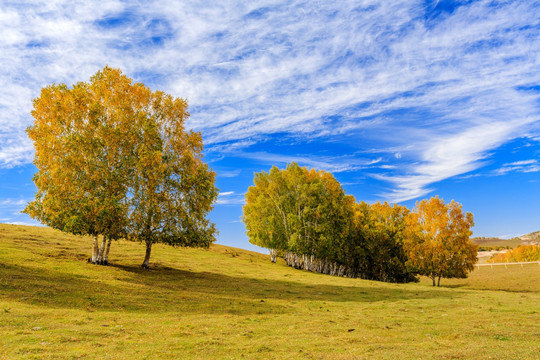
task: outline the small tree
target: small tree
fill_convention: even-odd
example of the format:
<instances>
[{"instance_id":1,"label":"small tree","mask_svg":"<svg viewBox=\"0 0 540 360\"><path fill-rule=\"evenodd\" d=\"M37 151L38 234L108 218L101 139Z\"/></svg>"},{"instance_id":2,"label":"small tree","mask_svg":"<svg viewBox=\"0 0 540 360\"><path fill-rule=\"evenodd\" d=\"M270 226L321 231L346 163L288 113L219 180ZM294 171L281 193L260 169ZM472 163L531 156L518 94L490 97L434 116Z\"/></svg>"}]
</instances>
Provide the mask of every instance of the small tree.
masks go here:
<instances>
[{"instance_id":1,"label":"small tree","mask_svg":"<svg viewBox=\"0 0 540 360\"><path fill-rule=\"evenodd\" d=\"M407 218L407 226L405 242L405 247L408 257L407 265L413 271L431 278L434 286L439 286L441 277L448 278L466 278L468 272L472 271L477 260L477 245L473 244L469 239L472 234L471 227L474 226L473 215L469 212L463 214L461 205L453 200L448 204L438 197L434 197L428 200L417 201L416 207Z\"/></svg>"}]
</instances>

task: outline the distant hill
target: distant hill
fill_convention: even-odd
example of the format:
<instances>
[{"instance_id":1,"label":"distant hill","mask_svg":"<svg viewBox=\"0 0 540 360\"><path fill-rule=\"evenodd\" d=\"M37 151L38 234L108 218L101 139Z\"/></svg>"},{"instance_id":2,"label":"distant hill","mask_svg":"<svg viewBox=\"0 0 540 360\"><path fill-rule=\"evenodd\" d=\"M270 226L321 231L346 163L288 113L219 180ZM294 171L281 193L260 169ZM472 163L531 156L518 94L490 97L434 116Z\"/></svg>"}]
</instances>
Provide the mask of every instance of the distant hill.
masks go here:
<instances>
[{"instance_id":1,"label":"distant hill","mask_svg":"<svg viewBox=\"0 0 540 360\"><path fill-rule=\"evenodd\" d=\"M535 244L538 245L540 244L540 231L536 231L525 235L520 236L519 238L526 242L528 242L528 244L535 245Z\"/></svg>"},{"instance_id":2,"label":"distant hill","mask_svg":"<svg viewBox=\"0 0 540 360\"><path fill-rule=\"evenodd\" d=\"M510 239L503 239L495 237L479 237L471 238L472 242L482 247L506 247L515 248L520 245L540 245L540 231L534 232Z\"/></svg>"}]
</instances>

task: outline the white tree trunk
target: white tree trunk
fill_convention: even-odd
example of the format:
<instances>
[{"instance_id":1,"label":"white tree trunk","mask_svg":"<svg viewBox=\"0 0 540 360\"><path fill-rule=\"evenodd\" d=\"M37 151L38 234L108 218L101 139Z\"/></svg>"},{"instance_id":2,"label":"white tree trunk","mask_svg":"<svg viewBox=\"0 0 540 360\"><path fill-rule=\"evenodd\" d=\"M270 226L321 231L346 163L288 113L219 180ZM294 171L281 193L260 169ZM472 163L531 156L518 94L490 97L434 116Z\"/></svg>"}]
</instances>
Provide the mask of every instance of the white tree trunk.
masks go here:
<instances>
[{"instance_id":1,"label":"white tree trunk","mask_svg":"<svg viewBox=\"0 0 540 360\"><path fill-rule=\"evenodd\" d=\"M146 249L145 258L143 264L140 266L145 269L149 269L149 261L151 253L152 242L147 240L146 243Z\"/></svg>"},{"instance_id":2,"label":"white tree trunk","mask_svg":"<svg viewBox=\"0 0 540 360\"><path fill-rule=\"evenodd\" d=\"M108 257L112 240L112 238L109 238L107 244L107 246L105 252L103 261L104 265L108 265Z\"/></svg>"},{"instance_id":3,"label":"white tree trunk","mask_svg":"<svg viewBox=\"0 0 540 360\"><path fill-rule=\"evenodd\" d=\"M107 240L107 239L104 235L102 242L101 246L100 246L98 254L96 263L102 265L104 260L104 254L106 246Z\"/></svg>"},{"instance_id":4,"label":"white tree trunk","mask_svg":"<svg viewBox=\"0 0 540 360\"><path fill-rule=\"evenodd\" d=\"M290 266L296 269L304 269L309 271L321 273L336 276L344 277L344 276L352 278L363 277L363 274L345 265L342 265L326 259L320 259L316 258L312 255L299 255L289 252L283 254L283 258L288 266Z\"/></svg>"},{"instance_id":5,"label":"white tree trunk","mask_svg":"<svg viewBox=\"0 0 540 360\"><path fill-rule=\"evenodd\" d=\"M96 264L98 258L99 252L98 235L94 235L93 246L93 250L92 254L91 263Z\"/></svg>"},{"instance_id":6,"label":"white tree trunk","mask_svg":"<svg viewBox=\"0 0 540 360\"><path fill-rule=\"evenodd\" d=\"M271 261L272 263L276 263L277 259L277 250L275 249L270 249L270 253Z\"/></svg>"}]
</instances>

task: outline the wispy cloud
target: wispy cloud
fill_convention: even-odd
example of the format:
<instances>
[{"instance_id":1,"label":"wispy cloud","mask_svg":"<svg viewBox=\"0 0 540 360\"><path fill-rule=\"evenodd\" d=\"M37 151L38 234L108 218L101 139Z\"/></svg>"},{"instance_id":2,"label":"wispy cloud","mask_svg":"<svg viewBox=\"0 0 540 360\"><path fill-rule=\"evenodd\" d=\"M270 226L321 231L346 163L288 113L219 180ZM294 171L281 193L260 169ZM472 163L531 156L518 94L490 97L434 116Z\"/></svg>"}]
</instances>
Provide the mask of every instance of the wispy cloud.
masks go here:
<instances>
[{"instance_id":1,"label":"wispy cloud","mask_svg":"<svg viewBox=\"0 0 540 360\"><path fill-rule=\"evenodd\" d=\"M233 191L228 191L224 192L220 192L218 196L218 198L216 202L217 205L243 205L245 201L244 200L244 194L238 194Z\"/></svg>"},{"instance_id":2,"label":"wispy cloud","mask_svg":"<svg viewBox=\"0 0 540 360\"><path fill-rule=\"evenodd\" d=\"M495 148L517 135L511 133L514 129L512 121L500 123L490 123L479 125L458 133L445 136L440 134L434 141L427 141L423 144L419 144L420 152L420 162L404 166L412 172L405 176L396 175L392 176L382 175L374 175L379 179L394 183L395 187L389 192L380 195L392 202L399 202L424 196L433 190L429 185L458 175L467 173L481 167L487 156L486 150Z\"/></svg>"},{"instance_id":3,"label":"wispy cloud","mask_svg":"<svg viewBox=\"0 0 540 360\"><path fill-rule=\"evenodd\" d=\"M78 3L57 0L42 3L24 2L4 4L0 10L0 30L3 35L0 53L0 167L10 167L31 162L32 149L23 130L30 124L31 99L39 95L39 88L54 82L72 83L86 79L106 64L121 68L131 77L189 100L191 115L188 126L203 132L209 153L218 154L222 148L249 153L249 147L272 136L309 140L324 139L353 139L353 158L336 163L330 158L317 160L300 154L296 158L255 152L251 157L269 161L288 162L295 159L308 165L333 171L365 171L364 164L381 156L375 153L371 159L360 158L356 155L373 147L400 149L390 153L382 175L374 171L374 177L388 182L390 188L380 196L393 201L402 201L427 194L436 182L477 169L484 164L490 151L518 136L538 137L539 92L530 86L540 83L540 3L526 0L497 3L486 1L465 2L445 10L434 1L422 1L258 2L232 1L202 5L197 1L128 3L116 1Z\"/></svg>"},{"instance_id":4,"label":"wispy cloud","mask_svg":"<svg viewBox=\"0 0 540 360\"><path fill-rule=\"evenodd\" d=\"M540 171L540 165L536 159L526 160L518 161L510 163L503 164L503 166L495 171L495 175L504 175L511 172L516 172L525 173L536 172Z\"/></svg>"},{"instance_id":5,"label":"wispy cloud","mask_svg":"<svg viewBox=\"0 0 540 360\"><path fill-rule=\"evenodd\" d=\"M0 207L10 207L8 208L18 207L22 208L23 207L29 202L29 200L19 199L18 200L14 199L8 199L10 198L6 199L0 200Z\"/></svg>"},{"instance_id":6,"label":"wispy cloud","mask_svg":"<svg viewBox=\"0 0 540 360\"><path fill-rule=\"evenodd\" d=\"M257 160L264 163L282 166L292 162L297 162L300 166L304 166L324 170L335 173L354 171L361 169L365 169L380 162L382 158L368 159L357 158L353 156L306 156L298 156L291 154L286 155L266 152L238 152L233 154L238 157Z\"/></svg>"},{"instance_id":7,"label":"wispy cloud","mask_svg":"<svg viewBox=\"0 0 540 360\"><path fill-rule=\"evenodd\" d=\"M217 175L220 177L228 178L232 178L236 177L240 175L242 170L241 169L238 169L234 170L220 170Z\"/></svg>"},{"instance_id":8,"label":"wispy cloud","mask_svg":"<svg viewBox=\"0 0 540 360\"><path fill-rule=\"evenodd\" d=\"M11 224L30 225L38 225L39 223L30 219L29 217L22 214L21 213L30 200L24 199L5 198L0 200L0 222ZM19 221L20 218L25 218L29 221Z\"/></svg>"},{"instance_id":9,"label":"wispy cloud","mask_svg":"<svg viewBox=\"0 0 540 360\"><path fill-rule=\"evenodd\" d=\"M4 146L0 146L0 168L11 168L22 165L32 162L32 155L33 147L29 139L21 134L9 134L15 136L15 138L4 139ZM1 130L0 131L0 135L2 135Z\"/></svg>"}]
</instances>

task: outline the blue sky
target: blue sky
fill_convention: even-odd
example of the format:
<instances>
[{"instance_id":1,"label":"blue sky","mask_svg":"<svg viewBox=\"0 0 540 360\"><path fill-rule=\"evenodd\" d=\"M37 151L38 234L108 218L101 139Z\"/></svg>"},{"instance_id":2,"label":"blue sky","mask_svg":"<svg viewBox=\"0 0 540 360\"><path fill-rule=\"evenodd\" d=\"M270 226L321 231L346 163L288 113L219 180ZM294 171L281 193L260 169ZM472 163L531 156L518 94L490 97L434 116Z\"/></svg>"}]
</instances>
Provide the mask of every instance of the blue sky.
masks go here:
<instances>
[{"instance_id":1,"label":"blue sky","mask_svg":"<svg viewBox=\"0 0 540 360\"><path fill-rule=\"evenodd\" d=\"M540 229L540 159L540 1L337 1L219 1L206 3L196 2L50 1L0 1L0 211L0 222L36 224L20 211L33 196L33 147L24 130L32 123L32 101L46 84L85 81L105 65L121 68L129 77L188 100L191 114L187 127L203 132L206 159L218 174L217 183L221 193L211 217L220 231L218 243L251 249L241 220L243 197L253 178L253 173L296 160L301 165L330 171L357 200L398 202L412 208L417 200L438 195L449 201L454 198L475 215L474 235L511 237Z\"/></svg>"}]
</instances>

